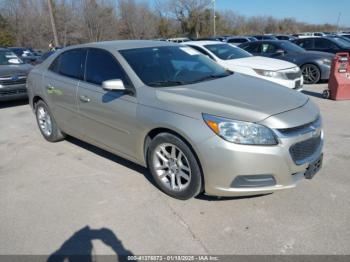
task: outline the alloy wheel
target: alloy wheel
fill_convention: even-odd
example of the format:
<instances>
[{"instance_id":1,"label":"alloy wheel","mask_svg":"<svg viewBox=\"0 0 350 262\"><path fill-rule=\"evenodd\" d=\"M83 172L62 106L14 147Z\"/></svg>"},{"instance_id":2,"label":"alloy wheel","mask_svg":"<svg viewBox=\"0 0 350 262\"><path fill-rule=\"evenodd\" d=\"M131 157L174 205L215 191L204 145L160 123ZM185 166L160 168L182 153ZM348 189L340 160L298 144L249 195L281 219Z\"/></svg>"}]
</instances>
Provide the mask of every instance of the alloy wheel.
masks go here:
<instances>
[{"instance_id":1,"label":"alloy wheel","mask_svg":"<svg viewBox=\"0 0 350 262\"><path fill-rule=\"evenodd\" d=\"M48 137L52 134L52 123L51 118L47 111L44 107L39 107L37 110L37 116L39 124L39 126L44 135Z\"/></svg>"},{"instance_id":2,"label":"alloy wheel","mask_svg":"<svg viewBox=\"0 0 350 262\"><path fill-rule=\"evenodd\" d=\"M304 83L307 84L313 84L317 83L320 79L320 71L318 67L312 64L307 64L302 67L302 74L304 78Z\"/></svg>"},{"instance_id":3,"label":"alloy wheel","mask_svg":"<svg viewBox=\"0 0 350 262\"><path fill-rule=\"evenodd\" d=\"M176 146L167 142L162 144L158 145L154 151L153 158L153 163L155 171L160 181L164 185L169 189L173 191L181 191L186 189L190 183L191 179L191 170L189 162L187 158L183 152Z\"/></svg>"}]
</instances>

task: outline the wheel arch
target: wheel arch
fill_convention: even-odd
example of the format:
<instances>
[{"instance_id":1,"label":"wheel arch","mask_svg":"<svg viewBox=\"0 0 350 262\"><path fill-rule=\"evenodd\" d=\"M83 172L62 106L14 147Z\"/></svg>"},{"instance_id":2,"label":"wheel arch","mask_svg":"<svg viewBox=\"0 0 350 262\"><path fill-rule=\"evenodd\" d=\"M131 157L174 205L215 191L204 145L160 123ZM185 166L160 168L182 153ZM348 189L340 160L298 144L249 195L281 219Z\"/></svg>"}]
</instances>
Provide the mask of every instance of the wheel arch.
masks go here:
<instances>
[{"instance_id":1,"label":"wheel arch","mask_svg":"<svg viewBox=\"0 0 350 262\"><path fill-rule=\"evenodd\" d=\"M163 127L156 127L149 131L146 135L144 139L143 156L147 167L148 165L147 160L148 148L152 140L158 135L162 133L168 133L173 135L177 137L183 141L190 149L197 161L201 172L202 180L202 187L201 192L205 187L205 182L203 170L201 162L195 149L184 135L180 134L180 133L169 128Z\"/></svg>"}]
</instances>

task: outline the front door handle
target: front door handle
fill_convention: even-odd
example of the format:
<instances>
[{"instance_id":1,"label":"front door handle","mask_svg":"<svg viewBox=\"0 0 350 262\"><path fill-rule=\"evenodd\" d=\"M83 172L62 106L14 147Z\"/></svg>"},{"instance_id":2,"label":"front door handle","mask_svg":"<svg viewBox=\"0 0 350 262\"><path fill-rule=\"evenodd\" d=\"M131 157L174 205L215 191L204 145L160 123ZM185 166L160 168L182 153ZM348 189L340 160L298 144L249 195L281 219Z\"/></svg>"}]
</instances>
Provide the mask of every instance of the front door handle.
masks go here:
<instances>
[{"instance_id":1,"label":"front door handle","mask_svg":"<svg viewBox=\"0 0 350 262\"><path fill-rule=\"evenodd\" d=\"M81 99L79 100L85 103L90 102L90 98L86 97L88 96L82 95L79 97Z\"/></svg>"}]
</instances>

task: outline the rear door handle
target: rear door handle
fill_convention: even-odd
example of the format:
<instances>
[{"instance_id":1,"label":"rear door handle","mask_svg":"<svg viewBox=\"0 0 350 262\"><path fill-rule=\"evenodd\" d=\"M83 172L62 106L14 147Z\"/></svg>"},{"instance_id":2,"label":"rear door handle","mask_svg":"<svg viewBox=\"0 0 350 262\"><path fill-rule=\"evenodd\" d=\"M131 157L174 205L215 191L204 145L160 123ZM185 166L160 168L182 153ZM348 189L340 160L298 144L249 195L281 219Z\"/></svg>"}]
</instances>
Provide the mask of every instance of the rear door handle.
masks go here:
<instances>
[{"instance_id":1,"label":"rear door handle","mask_svg":"<svg viewBox=\"0 0 350 262\"><path fill-rule=\"evenodd\" d=\"M90 102L90 98L86 97L88 96L82 95L79 97L81 99L79 100L85 103Z\"/></svg>"}]
</instances>

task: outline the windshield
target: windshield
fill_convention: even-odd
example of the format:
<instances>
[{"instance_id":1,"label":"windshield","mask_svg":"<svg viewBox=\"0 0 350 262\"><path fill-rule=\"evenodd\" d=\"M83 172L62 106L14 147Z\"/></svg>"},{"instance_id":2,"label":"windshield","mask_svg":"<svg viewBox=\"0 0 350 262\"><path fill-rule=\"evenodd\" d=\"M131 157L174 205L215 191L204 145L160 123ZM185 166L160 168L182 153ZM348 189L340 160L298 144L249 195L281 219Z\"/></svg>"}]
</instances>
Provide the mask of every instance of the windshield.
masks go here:
<instances>
[{"instance_id":1,"label":"windshield","mask_svg":"<svg viewBox=\"0 0 350 262\"><path fill-rule=\"evenodd\" d=\"M344 48L349 48L350 46L350 42L346 40L339 37L335 37L331 39L335 40L333 41L335 42L339 45Z\"/></svg>"},{"instance_id":2,"label":"windshield","mask_svg":"<svg viewBox=\"0 0 350 262\"><path fill-rule=\"evenodd\" d=\"M0 51L0 65L10 65L23 64L23 63L13 52L9 51Z\"/></svg>"},{"instance_id":3,"label":"windshield","mask_svg":"<svg viewBox=\"0 0 350 262\"><path fill-rule=\"evenodd\" d=\"M162 47L157 47L122 50L120 52L138 76L146 85L156 87L172 86L190 84L227 76L233 73L226 70L208 58L192 48L184 46L166 46Z\"/></svg>"},{"instance_id":4,"label":"windshield","mask_svg":"<svg viewBox=\"0 0 350 262\"><path fill-rule=\"evenodd\" d=\"M281 42L280 44L280 48L287 52L292 52L290 53L296 52L300 53L301 52L306 52L304 51L306 50L301 47L295 44L288 41L284 41L286 42Z\"/></svg>"},{"instance_id":5,"label":"windshield","mask_svg":"<svg viewBox=\"0 0 350 262\"><path fill-rule=\"evenodd\" d=\"M236 47L234 47L228 44L213 44L209 45L205 45L205 47L219 58L223 60L228 60L235 59L244 58L252 56L251 54L244 50Z\"/></svg>"}]
</instances>

